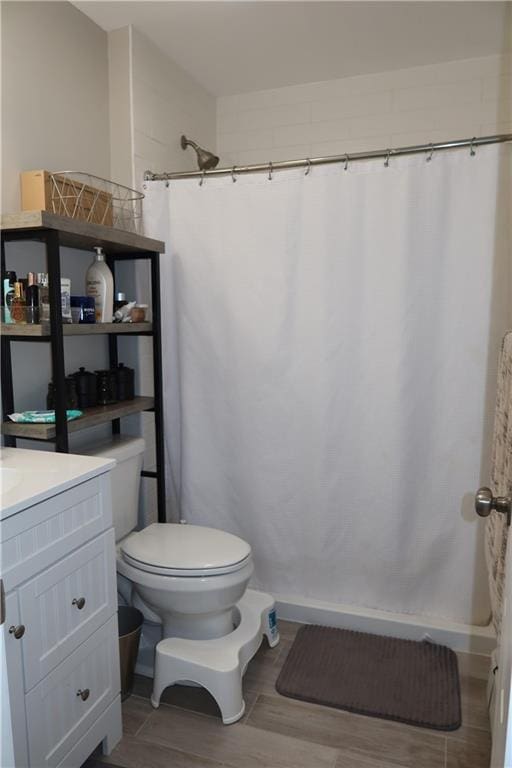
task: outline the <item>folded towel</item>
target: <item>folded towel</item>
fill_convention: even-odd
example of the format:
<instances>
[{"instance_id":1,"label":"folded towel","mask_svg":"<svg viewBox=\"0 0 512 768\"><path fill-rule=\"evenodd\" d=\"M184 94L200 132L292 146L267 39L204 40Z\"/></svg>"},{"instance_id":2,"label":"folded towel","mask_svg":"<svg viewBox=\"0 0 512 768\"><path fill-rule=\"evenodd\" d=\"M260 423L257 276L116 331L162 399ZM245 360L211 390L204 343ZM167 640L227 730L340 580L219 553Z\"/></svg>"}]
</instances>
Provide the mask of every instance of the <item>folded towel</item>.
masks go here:
<instances>
[{"instance_id":1,"label":"folded towel","mask_svg":"<svg viewBox=\"0 0 512 768\"><path fill-rule=\"evenodd\" d=\"M17 423L55 423L55 412L53 409L48 411L27 411L19 413L14 413L9 415L8 418ZM78 410L66 410L67 421L76 419L83 415L82 411Z\"/></svg>"}]
</instances>

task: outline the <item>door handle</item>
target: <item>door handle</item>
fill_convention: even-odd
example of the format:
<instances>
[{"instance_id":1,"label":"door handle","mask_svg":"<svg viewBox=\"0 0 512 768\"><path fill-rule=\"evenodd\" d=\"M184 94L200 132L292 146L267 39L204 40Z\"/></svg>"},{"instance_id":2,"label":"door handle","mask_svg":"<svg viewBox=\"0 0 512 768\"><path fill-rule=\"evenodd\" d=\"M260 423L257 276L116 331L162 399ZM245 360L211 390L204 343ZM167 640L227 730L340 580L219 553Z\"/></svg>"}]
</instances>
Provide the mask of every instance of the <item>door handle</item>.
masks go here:
<instances>
[{"instance_id":1,"label":"door handle","mask_svg":"<svg viewBox=\"0 0 512 768\"><path fill-rule=\"evenodd\" d=\"M25 626L22 624L16 626L12 625L9 629L9 634L12 634L16 639L20 639L24 636L25 630Z\"/></svg>"},{"instance_id":2,"label":"door handle","mask_svg":"<svg viewBox=\"0 0 512 768\"><path fill-rule=\"evenodd\" d=\"M90 689L86 688L87 689L79 689L76 694L78 698L79 697L80 697L82 701L86 701L89 697L90 693Z\"/></svg>"},{"instance_id":3,"label":"door handle","mask_svg":"<svg viewBox=\"0 0 512 768\"><path fill-rule=\"evenodd\" d=\"M488 517L492 510L505 514L507 517L507 525L510 527L512 511L512 499L509 497L494 497L490 489L484 486L478 489L475 496L475 510L478 515L482 517Z\"/></svg>"}]
</instances>

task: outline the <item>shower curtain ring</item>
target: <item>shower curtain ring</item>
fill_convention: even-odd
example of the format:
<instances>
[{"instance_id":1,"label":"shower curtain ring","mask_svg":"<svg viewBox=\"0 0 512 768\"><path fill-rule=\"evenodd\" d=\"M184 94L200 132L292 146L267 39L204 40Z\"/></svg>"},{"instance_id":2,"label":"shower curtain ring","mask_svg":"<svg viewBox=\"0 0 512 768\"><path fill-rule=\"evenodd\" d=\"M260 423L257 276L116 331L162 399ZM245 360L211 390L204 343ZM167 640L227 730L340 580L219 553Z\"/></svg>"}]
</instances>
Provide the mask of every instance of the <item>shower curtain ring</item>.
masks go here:
<instances>
[{"instance_id":1,"label":"shower curtain ring","mask_svg":"<svg viewBox=\"0 0 512 768\"><path fill-rule=\"evenodd\" d=\"M308 157L306 160L307 166L307 168L305 172L305 176L309 175L311 168L311 161Z\"/></svg>"},{"instance_id":2,"label":"shower curtain ring","mask_svg":"<svg viewBox=\"0 0 512 768\"><path fill-rule=\"evenodd\" d=\"M235 183L237 180L235 174L235 172L236 166L233 166L231 175L233 183Z\"/></svg>"},{"instance_id":3,"label":"shower curtain ring","mask_svg":"<svg viewBox=\"0 0 512 768\"><path fill-rule=\"evenodd\" d=\"M268 180L271 181L272 179L272 172L273 166L272 162L269 162L269 166Z\"/></svg>"},{"instance_id":4,"label":"shower curtain ring","mask_svg":"<svg viewBox=\"0 0 512 768\"><path fill-rule=\"evenodd\" d=\"M169 179L166 179L165 183L165 187L169 189L170 183Z\"/></svg>"},{"instance_id":5,"label":"shower curtain ring","mask_svg":"<svg viewBox=\"0 0 512 768\"><path fill-rule=\"evenodd\" d=\"M203 169L199 183L199 186L202 186L204 182L205 178L205 175L206 171L204 170Z\"/></svg>"},{"instance_id":6,"label":"shower curtain ring","mask_svg":"<svg viewBox=\"0 0 512 768\"><path fill-rule=\"evenodd\" d=\"M384 164L385 167L389 167L389 161L392 150L390 149L387 150L386 158Z\"/></svg>"},{"instance_id":7,"label":"shower curtain ring","mask_svg":"<svg viewBox=\"0 0 512 768\"><path fill-rule=\"evenodd\" d=\"M426 162L430 162L432 160L434 151L434 147L432 143L430 145L430 150L429 154L426 159Z\"/></svg>"},{"instance_id":8,"label":"shower curtain ring","mask_svg":"<svg viewBox=\"0 0 512 768\"><path fill-rule=\"evenodd\" d=\"M476 139L476 137L474 137L471 139L470 148L470 156L475 156L476 154L475 148L474 147L474 143Z\"/></svg>"},{"instance_id":9,"label":"shower curtain ring","mask_svg":"<svg viewBox=\"0 0 512 768\"><path fill-rule=\"evenodd\" d=\"M349 159L349 155L347 154L345 154L344 165L344 170L347 171L348 169Z\"/></svg>"}]
</instances>

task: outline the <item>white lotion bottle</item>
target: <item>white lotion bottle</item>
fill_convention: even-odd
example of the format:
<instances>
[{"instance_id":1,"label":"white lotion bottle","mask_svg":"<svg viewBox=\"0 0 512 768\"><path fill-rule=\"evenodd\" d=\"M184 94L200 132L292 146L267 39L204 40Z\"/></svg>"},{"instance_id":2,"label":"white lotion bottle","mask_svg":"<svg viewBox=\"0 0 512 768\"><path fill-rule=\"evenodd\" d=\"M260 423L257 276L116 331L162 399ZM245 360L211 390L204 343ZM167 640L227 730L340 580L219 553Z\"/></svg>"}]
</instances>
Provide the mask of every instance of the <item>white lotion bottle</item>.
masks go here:
<instances>
[{"instance_id":1,"label":"white lotion bottle","mask_svg":"<svg viewBox=\"0 0 512 768\"><path fill-rule=\"evenodd\" d=\"M111 271L106 263L104 253L102 247L94 247L96 254L94 261L89 267L86 274L86 291L87 295L95 299L95 312L96 322L105 323L112 323L113 317L114 283Z\"/></svg>"}]
</instances>

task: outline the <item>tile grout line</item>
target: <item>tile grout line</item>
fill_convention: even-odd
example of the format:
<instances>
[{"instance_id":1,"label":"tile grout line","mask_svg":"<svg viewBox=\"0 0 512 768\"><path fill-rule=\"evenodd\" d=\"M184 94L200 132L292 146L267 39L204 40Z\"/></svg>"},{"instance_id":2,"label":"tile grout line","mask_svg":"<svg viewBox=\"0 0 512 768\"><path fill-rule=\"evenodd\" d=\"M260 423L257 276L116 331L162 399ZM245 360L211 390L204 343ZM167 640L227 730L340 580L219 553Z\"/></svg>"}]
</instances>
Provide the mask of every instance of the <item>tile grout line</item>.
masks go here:
<instances>
[{"instance_id":1,"label":"tile grout line","mask_svg":"<svg viewBox=\"0 0 512 768\"><path fill-rule=\"evenodd\" d=\"M152 707L151 711L147 714L145 718L139 727L138 727L133 735L134 738L136 738L142 728L145 726L148 721L153 715L155 711L150 702L150 706Z\"/></svg>"},{"instance_id":2,"label":"tile grout line","mask_svg":"<svg viewBox=\"0 0 512 768\"><path fill-rule=\"evenodd\" d=\"M226 763L204 755L194 751L185 750L180 747L168 744L157 738L153 737L153 740L141 738L138 740L149 744L153 744L167 749L171 752L174 751L187 756L195 757L201 760L207 759L213 762L215 766L229 768L237 768L236 764Z\"/></svg>"},{"instance_id":3,"label":"tile grout line","mask_svg":"<svg viewBox=\"0 0 512 768\"><path fill-rule=\"evenodd\" d=\"M332 765L332 768L336 768L340 759L342 756L342 750L338 748L336 748L336 753L334 757L334 761Z\"/></svg>"},{"instance_id":4,"label":"tile grout line","mask_svg":"<svg viewBox=\"0 0 512 768\"><path fill-rule=\"evenodd\" d=\"M314 706L329 712L335 712L344 713L359 718L364 718L368 721L379 720L383 722L387 722L408 728L415 729L415 732L427 733L438 739L448 740L443 731L428 728L424 728L412 724L390 719L373 717L372 715L366 715L348 710L321 704L315 702ZM279 701L285 701L299 706L308 706L313 703L281 695L274 687L274 692L262 691L251 691L256 694L256 699L251 708L251 714L257 700L263 696L275 699ZM467 743L468 739L460 738L456 741ZM489 732L482 729L478 729L485 733Z\"/></svg>"},{"instance_id":5,"label":"tile grout line","mask_svg":"<svg viewBox=\"0 0 512 768\"><path fill-rule=\"evenodd\" d=\"M186 713L208 718L216 721L220 720L219 715L215 714L210 714L196 710L190 709L174 704L170 704L165 702L161 702L158 708L163 707L181 711ZM159 710L154 710L154 712L150 713L150 716L158 711Z\"/></svg>"},{"instance_id":6,"label":"tile grout line","mask_svg":"<svg viewBox=\"0 0 512 768\"><path fill-rule=\"evenodd\" d=\"M187 755L196 757L203 760L206 756L190 749L186 750L181 747L168 743L152 735L152 740L143 736L140 732L142 727L139 732L138 740L146 743L153 744ZM339 748L320 744L298 737L280 733L271 730L269 733L306 744L313 745L323 748L325 747L336 752L335 761L331 768L335 768L337 762L341 753ZM227 768L239 768L239 764L230 762L226 763L222 760L218 760L210 757L218 767L224 766ZM268 732L264 729L261 729L242 720L238 726ZM217 717L206 715L188 710L183 710L191 714L199 714L205 717L218 721ZM173 709L182 709L173 705L163 704L161 706Z\"/></svg>"},{"instance_id":7,"label":"tile grout line","mask_svg":"<svg viewBox=\"0 0 512 768\"><path fill-rule=\"evenodd\" d=\"M444 768L447 768L448 764L448 741L447 737L445 737L444 754Z\"/></svg>"},{"instance_id":8,"label":"tile grout line","mask_svg":"<svg viewBox=\"0 0 512 768\"><path fill-rule=\"evenodd\" d=\"M260 693L258 692L257 692L252 703L249 708L244 714L243 718L241 719L244 720L248 725L249 723L249 719L251 715L256 703L260 697Z\"/></svg>"}]
</instances>

